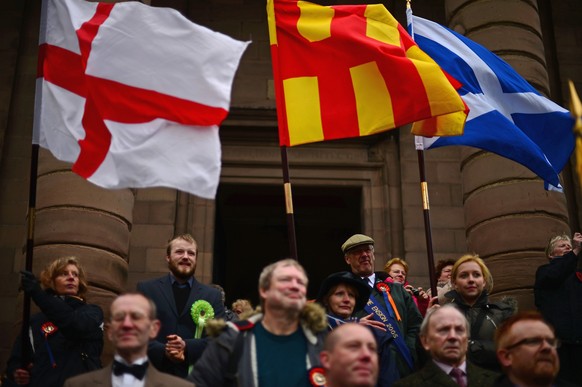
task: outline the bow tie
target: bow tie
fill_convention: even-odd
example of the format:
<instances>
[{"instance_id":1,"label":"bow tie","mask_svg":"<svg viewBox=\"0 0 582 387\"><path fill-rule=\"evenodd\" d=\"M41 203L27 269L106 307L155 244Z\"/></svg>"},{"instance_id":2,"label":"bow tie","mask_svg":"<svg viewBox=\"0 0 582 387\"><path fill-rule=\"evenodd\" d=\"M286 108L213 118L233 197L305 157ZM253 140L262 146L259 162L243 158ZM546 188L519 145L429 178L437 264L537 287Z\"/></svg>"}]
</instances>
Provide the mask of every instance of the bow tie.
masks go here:
<instances>
[{"instance_id":1,"label":"bow tie","mask_svg":"<svg viewBox=\"0 0 582 387\"><path fill-rule=\"evenodd\" d=\"M137 379L142 380L144 377L148 366L148 362L138 365L139 364L129 366L125 364L118 361L114 361L113 366L113 371L114 375L118 376L126 373L131 374Z\"/></svg>"}]
</instances>

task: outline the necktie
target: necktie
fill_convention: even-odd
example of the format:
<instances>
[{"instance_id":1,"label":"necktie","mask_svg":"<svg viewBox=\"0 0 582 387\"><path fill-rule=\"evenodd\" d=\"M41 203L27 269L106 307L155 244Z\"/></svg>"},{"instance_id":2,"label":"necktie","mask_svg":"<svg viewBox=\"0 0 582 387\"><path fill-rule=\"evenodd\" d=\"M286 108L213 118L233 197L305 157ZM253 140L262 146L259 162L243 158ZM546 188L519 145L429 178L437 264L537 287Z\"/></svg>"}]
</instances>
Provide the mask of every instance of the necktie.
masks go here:
<instances>
[{"instance_id":1,"label":"necktie","mask_svg":"<svg viewBox=\"0 0 582 387\"><path fill-rule=\"evenodd\" d=\"M132 374L136 379L142 380L144 377L148 366L148 362L141 364L137 364L129 366L125 364L118 361L114 361L113 366L113 371L114 375L118 376L127 373Z\"/></svg>"},{"instance_id":2,"label":"necktie","mask_svg":"<svg viewBox=\"0 0 582 387\"><path fill-rule=\"evenodd\" d=\"M374 286L374 285L370 277L362 277L362 280L366 282L369 287L373 288Z\"/></svg>"},{"instance_id":3,"label":"necktie","mask_svg":"<svg viewBox=\"0 0 582 387\"><path fill-rule=\"evenodd\" d=\"M461 369L457 368L453 368L450 372L450 374L456 382L460 387L467 387L463 377L463 372Z\"/></svg>"}]
</instances>

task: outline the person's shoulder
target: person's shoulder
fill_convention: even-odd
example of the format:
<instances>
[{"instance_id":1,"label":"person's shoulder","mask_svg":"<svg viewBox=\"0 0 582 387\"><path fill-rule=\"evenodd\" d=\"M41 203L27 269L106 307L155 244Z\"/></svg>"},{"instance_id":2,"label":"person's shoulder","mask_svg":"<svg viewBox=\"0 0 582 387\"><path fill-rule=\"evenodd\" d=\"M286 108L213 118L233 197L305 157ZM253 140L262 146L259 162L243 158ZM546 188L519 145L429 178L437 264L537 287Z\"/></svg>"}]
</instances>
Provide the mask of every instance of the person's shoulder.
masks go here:
<instances>
[{"instance_id":1,"label":"person's shoulder","mask_svg":"<svg viewBox=\"0 0 582 387\"><path fill-rule=\"evenodd\" d=\"M406 387L410 386L423 387L430 387L438 385L435 381L431 371L425 367L409 375L394 382L393 387Z\"/></svg>"},{"instance_id":2,"label":"person's shoulder","mask_svg":"<svg viewBox=\"0 0 582 387\"><path fill-rule=\"evenodd\" d=\"M204 284L199 281L194 277L193 278L193 287L195 286L204 291L208 293L211 293L217 295L221 297L221 294L219 290L214 287L210 286L211 285Z\"/></svg>"},{"instance_id":3,"label":"person's shoulder","mask_svg":"<svg viewBox=\"0 0 582 387\"><path fill-rule=\"evenodd\" d=\"M160 282L167 278L167 275L164 275L164 276L152 278L150 279L139 281L136 286L138 290L145 288L151 287L152 285Z\"/></svg>"},{"instance_id":4,"label":"person's shoulder","mask_svg":"<svg viewBox=\"0 0 582 387\"><path fill-rule=\"evenodd\" d=\"M226 340L229 340L229 338L236 338L241 332L245 332L250 331L254 328L256 323L258 320L258 315L252 315L249 319L236 321L226 321L223 319L219 319L209 320L206 325L206 331L209 337L220 337Z\"/></svg>"},{"instance_id":5,"label":"person's shoulder","mask_svg":"<svg viewBox=\"0 0 582 387\"><path fill-rule=\"evenodd\" d=\"M66 380L63 386L66 387L76 387L93 386L96 381L105 381L111 378L111 367L110 366L96 370L91 371L74 376Z\"/></svg>"},{"instance_id":6,"label":"person's shoulder","mask_svg":"<svg viewBox=\"0 0 582 387\"><path fill-rule=\"evenodd\" d=\"M146 375L146 378L149 378L149 384L154 383L164 383L162 384L174 387L192 387L195 385L191 382L182 378L172 375L158 371L156 368L150 365L151 368Z\"/></svg>"},{"instance_id":7,"label":"person's shoulder","mask_svg":"<svg viewBox=\"0 0 582 387\"><path fill-rule=\"evenodd\" d=\"M401 379L392 385L395 387L402 386L424 386L428 387L438 385L442 385L443 380L447 384L449 377L430 359L421 369Z\"/></svg>"},{"instance_id":8,"label":"person's shoulder","mask_svg":"<svg viewBox=\"0 0 582 387\"><path fill-rule=\"evenodd\" d=\"M375 272L374 272L376 276L376 280L377 282L379 278L382 281L384 281L389 278L389 274L383 271L377 271Z\"/></svg>"},{"instance_id":9,"label":"person's shoulder","mask_svg":"<svg viewBox=\"0 0 582 387\"><path fill-rule=\"evenodd\" d=\"M493 385L496 379L500 377L499 373L486 369L480 367L471 363L467 362L467 374L469 385L477 385L486 386Z\"/></svg>"},{"instance_id":10,"label":"person's shoulder","mask_svg":"<svg viewBox=\"0 0 582 387\"><path fill-rule=\"evenodd\" d=\"M418 386L422 384L423 380L418 373L419 372L415 372L403 378L398 380L393 383L393 387Z\"/></svg>"},{"instance_id":11,"label":"person's shoulder","mask_svg":"<svg viewBox=\"0 0 582 387\"><path fill-rule=\"evenodd\" d=\"M517 312L518 308L518 302L517 298L510 296L506 296L498 300L489 303L485 306L489 308L491 307L499 309L507 313L513 314Z\"/></svg>"}]
</instances>

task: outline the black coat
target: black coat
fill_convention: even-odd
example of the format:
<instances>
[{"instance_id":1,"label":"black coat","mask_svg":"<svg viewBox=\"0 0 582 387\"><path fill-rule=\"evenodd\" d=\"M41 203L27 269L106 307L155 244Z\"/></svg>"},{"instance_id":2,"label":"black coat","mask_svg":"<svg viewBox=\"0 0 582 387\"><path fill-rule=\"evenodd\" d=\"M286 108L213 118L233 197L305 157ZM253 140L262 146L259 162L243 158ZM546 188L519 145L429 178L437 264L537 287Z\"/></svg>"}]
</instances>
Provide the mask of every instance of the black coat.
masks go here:
<instances>
[{"instance_id":1,"label":"black coat","mask_svg":"<svg viewBox=\"0 0 582 387\"><path fill-rule=\"evenodd\" d=\"M170 274L161 277L138 283L137 290L153 300L156 306L158 318L162 324L156 339L150 342L148 349L148 357L158 370L184 378L188 375L188 366L196 362L206 347L207 343L207 338L195 339L196 326L190 314L190 309L193 303L198 300L206 300L211 304L214 310L215 318L224 318L224 307L220 292L216 289L201 283L194 279L184 310L178 311L174 297ZM165 349L166 337L171 334L178 334L186 343L186 362L180 363L172 363L165 355Z\"/></svg>"},{"instance_id":2,"label":"black coat","mask_svg":"<svg viewBox=\"0 0 582 387\"><path fill-rule=\"evenodd\" d=\"M477 366L499 372L501 369L497 360L494 341L494 336L497 329L501 324L505 320L515 313L515 307L503 301L495 302L489 302L487 291L483 291L477 300L474 305L470 306L464 302L460 295L453 289L445 295L448 301L456 306L465 316L469 322L470 328L469 346L467 354L468 360Z\"/></svg>"},{"instance_id":3,"label":"black coat","mask_svg":"<svg viewBox=\"0 0 582 387\"><path fill-rule=\"evenodd\" d=\"M397 387L458 387L457 383L431 360L426 363L426 364L421 370L410 375L405 378L398 381L392 386ZM469 387L485 387L492 386L496 378L499 374L478 367L467 362L467 383Z\"/></svg>"},{"instance_id":4,"label":"black coat","mask_svg":"<svg viewBox=\"0 0 582 387\"><path fill-rule=\"evenodd\" d=\"M34 302L38 305L42 312L30 317L30 327L34 349L32 360L33 365L30 371L31 381L28 387L60 387L68 377L74 376L89 371L101 368L100 358L103 347L103 312L99 306L85 303L81 298L64 296L64 298L55 296L49 292L40 292L32 295ZM15 343L7 368L7 376L11 379L15 370L22 367L22 355L21 340L19 336ZM56 328L52 334L43 333L49 331L51 326Z\"/></svg>"},{"instance_id":5,"label":"black coat","mask_svg":"<svg viewBox=\"0 0 582 387\"><path fill-rule=\"evenodd\" d=\"M566 342L578 341L582 345L582 281L577 276L577 266L582 266L582 257L577 257L572 251L562 257L553 259L547 264L541 266L537 269L534 287L535 304L545 319L554 327L557 337Z\"/></svg>"}]
</instances>

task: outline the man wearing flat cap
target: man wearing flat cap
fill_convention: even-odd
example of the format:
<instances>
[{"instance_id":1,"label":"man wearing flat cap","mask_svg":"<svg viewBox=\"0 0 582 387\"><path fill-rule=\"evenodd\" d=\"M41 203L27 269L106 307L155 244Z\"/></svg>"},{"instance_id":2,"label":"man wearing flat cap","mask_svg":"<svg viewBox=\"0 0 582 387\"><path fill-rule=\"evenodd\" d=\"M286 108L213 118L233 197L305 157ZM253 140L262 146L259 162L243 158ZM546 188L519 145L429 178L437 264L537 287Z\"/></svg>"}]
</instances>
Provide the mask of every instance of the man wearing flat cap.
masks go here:
<instances>
[{"instance_id":1,"label":"man wearing flat cap","mask_svg":"<svg viewBox=\"0 0 582 387\"><path fill-rule=\"evenodd\" d=\"M387 282L388 274L382 271L374 272L374 240L369 236L361 234L355 234L346 240L342 246L345 261L350 266L352 275L356 278L366 283L371 289L369 301L363 309L355 313L359 318L372 313L375 319L384 323L393 337L391 348L393 356L396 360L396 368L401 378L415 371L416 351L416 342L422 321L422 317L411 296L399 283ZM389 385L390 381L386 381L385 385ZM377 384L382 385L382 379Z\"/></svg>"}]
</instances>

